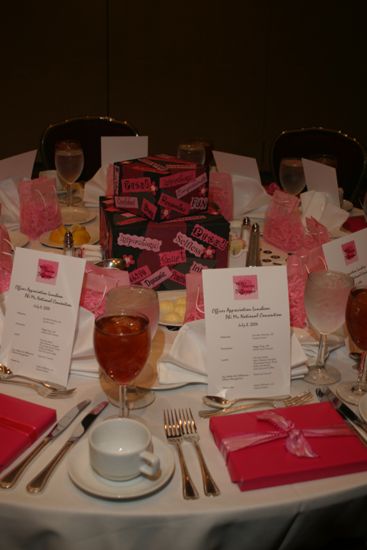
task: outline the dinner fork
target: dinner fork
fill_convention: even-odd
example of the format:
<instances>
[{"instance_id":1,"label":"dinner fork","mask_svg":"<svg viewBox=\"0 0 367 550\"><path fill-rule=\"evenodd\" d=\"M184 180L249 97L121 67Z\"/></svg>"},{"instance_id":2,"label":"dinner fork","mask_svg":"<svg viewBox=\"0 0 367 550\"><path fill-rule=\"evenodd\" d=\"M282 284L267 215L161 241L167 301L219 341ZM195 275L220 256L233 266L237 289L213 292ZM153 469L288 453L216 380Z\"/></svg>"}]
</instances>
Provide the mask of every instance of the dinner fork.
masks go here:
<instances>
[{"instance_id":1,"label":"dinner fork","mask_svg":"<svg viewBox=\"0 0 367 550\"><path fill-rule=\"evenodd\" d=\"M176 410L170 410L168 409L163 412L165 434L168 442L176 446L178 452L181 470L183 497L186 499L199 499L199 494L192 480L188 470L182 448L182 442L183 436L182 427L179 421Z\"/></svg>"},{"instance_id":2,"label":"dinner fork","mask_svg":"<svg viewBox=\"0 0 367 550\"><path fill-rule=\"evenodd\" d=\"M270 406L275 408L280 407L284 407L300 405L308 402L313 399L313 394L309 391L299 394L283 399L267 399L265 398L256 402L247 403L239 406L234 407L230 407L226 409L216 410L203 410L199 411L199 416L203 418L208 418L214 416L220 416L248 410L258 407Z\"/></svg>"},{"instance_id":3,"label":"dinner fork","mask_svg":"<svg viewBox=\"0 0 367 550\"><path fill-rule=\"evenodd\" d=\"M1 379L0 383L17 385L30 388L34 390L43 397L48 398L65 398L71 396L75 392L76 388L73 388L61 390L57 390L45 387L36 383L31 382L10 380Z\"/></svg>"},{"instance_id":4,"label":"dinner fork","mask_svg":"<svg viewBox=\"0 0 367 550\"><path fill-rule=\"evenodd\" d=\"M191 410L190 408L179 410L179 421L182 428L184 440L185 439L193 443L198 457L203 481L204 493L208 496L216 496L220 495L220 491L213 478L206 464L199 442L200 437L198 433L197 426Z\"/></svg>"}]
</instances>

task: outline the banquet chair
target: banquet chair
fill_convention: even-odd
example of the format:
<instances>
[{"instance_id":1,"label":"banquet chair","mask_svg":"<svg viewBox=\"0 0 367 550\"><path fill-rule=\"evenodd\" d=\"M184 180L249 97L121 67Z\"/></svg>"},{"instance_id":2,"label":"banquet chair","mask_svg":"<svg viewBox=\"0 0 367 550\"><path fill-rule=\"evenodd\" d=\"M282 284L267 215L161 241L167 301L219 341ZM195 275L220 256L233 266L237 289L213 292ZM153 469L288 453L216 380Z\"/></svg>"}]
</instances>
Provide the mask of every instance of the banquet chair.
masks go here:
<instances>
[{"instance_id":1,"label":"banquet chair","mask_svg":"<svg viewBox=\"0 0 367 550\"><path fill-rule=\"evenodd\" d=\"M327 129L322 127L312 127L284 131L274 140L271 153L271 162L273 174L278 184L281 158L289 157L306 158L312 160L318 160L324 158L326 164L328 157L336 159L336 168L338 184L344 191L344 198L352 202L357 206L360 206L360 200L367 189L367 154L363 145L356 139L338 130Z\"/></svg>"},{"instance_id":2,"label":"banquet chair","mask_svg":"<svg viewBox=\"0 0 367 550\"><path fill-rule=\"evenodd\" d=\"M137 136L138 132L135 127L126 121L120 121L110 117L100 116L84 116L69 119L50 125L44 130L41 137L37 155L33 170L32 176L36 178L41 170L51 170L55 169L54 156L55 143L60 140L67 139L75 139L80 141L84 152L85 162L83 171L79 179L85 182L92 178L101 165L101 137L110 136Z\"/></svg>"}]
</instances>

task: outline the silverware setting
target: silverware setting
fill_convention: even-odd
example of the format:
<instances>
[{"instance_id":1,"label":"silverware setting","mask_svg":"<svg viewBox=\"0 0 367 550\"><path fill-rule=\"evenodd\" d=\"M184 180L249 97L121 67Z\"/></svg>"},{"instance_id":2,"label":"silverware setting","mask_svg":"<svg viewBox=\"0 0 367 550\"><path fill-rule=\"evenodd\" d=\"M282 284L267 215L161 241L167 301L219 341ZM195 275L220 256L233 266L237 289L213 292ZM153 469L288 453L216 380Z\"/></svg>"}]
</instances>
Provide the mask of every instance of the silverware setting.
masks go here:
<instances>
[{"instance_id":1,"label":"silverware setting","mask_svg":"<svg viewBox=\"0 0 367 550\"><path fill-rule=\"evenodd\" d=\"M225 409L209 410L199 410L199 416L203 418L209 418L213 416L220 416L246 411L258 407L272 407L276 408L300 405L308 402L313 399L313 394L309 391L283 399L285 398L258 399L260 400L255 401L238 406L232 406Z\"/></svg>"},{"instance_id":2,"label":"silverware setting","mask_svg":"<svg viewBox=\"0 0 367 550\"><path fill-rule=\"evenodd\" d=\"M168 442L172 444L176 447L178 453L180 464L182 480L182 484L183 498L191 500L199 498L199 494L188 470L182 448L183 432L176 410L165 409L163 413L164 427L166 437Z\"/></svg>"},{"instance_id":3,"label":"silverware setting","mask_svg":"<svg viewBox=\"0 0 367 550\"><path fill-rule=\"evenodd\" d=\"M66 387L56 383L38 379L20 374L13 373L12 370L2 363L0 361L0 382L19 384L35 389L39 394L45 397L56 397L58 393L61 396L67 396L74 392L76 388L67 389Z\"/></svg>"},{"instance_id":4,"label":"silverware setting","mask_svg":"<svg viewBox=\"0 0 367 550\"><path fill-rule=\"evenodd\" d=\"M8 380L0 378L0 383L13 384L21 386L30 388L34 390L43 397L55 399L66 398L73 394L75 392L76 388L67 389L63 390L56 390L49 388L45 387L34 382L30 382L19 380L20 381L14 380Z\"/></svg>"}]
</instances>

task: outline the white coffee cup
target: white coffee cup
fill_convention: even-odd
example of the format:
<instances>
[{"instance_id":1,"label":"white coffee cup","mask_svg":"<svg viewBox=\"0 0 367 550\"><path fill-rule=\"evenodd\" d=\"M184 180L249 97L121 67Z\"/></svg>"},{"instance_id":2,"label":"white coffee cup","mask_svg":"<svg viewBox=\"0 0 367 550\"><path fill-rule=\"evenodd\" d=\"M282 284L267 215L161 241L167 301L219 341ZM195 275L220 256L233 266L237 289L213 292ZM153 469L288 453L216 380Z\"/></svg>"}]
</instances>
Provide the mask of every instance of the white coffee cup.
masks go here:
<instances>
[{"instance_id":1,"label":"white coffee cup","mask_svg":"<svg viewBox=\"0 0 367 550\"><path fill-rule=\"evenodd\" d=\"M141 475L151 478L157 477L160 470L160 461L158 456L153 453L152 435L145 425L131 418L114 418L105 420L93 427L89 435L89 453L91 466L99 475L107 479L119 481L131 479Z\"/></svg>"}]
</instances>

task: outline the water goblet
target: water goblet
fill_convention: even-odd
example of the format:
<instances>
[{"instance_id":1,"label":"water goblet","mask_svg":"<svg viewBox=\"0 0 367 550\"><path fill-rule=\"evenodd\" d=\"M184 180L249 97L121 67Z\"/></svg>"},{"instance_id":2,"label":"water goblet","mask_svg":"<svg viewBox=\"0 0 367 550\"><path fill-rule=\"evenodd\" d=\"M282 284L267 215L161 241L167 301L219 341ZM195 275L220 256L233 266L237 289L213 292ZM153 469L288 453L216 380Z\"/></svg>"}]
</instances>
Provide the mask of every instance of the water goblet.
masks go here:
<instances>
[{"instance_id":1,"label":"water goblet","mask_svg":"<svg viewBox=\"0 0 367 550\"><path fill-rule=\"evenodd\" d=\"M352 289L349 295L346 310L346 326L349 334L354 344L363 352L360 354L358 374L356 381L347 381L338 385L337 392L340 398L351 404L358 405L359 400L367 391L367 367L366 363L367 351L367 285L361 284Z\"/></svg>"},{"instance_id":2,"label":"water goblet","mask_svg":"<svg viewBox=\"0 0 367 550\"><path fill-rule=\"evenodd\" d=\"M97 360L101 368L111 380L118 384L120 417L129 417L129 408L127 398L128 385L142 370L149 355L151 343L149 318L142 313L133 310L125 309L116 314L102 314L96 318L94 328L94 347Z\"/></svg>"},{"instance_id":3,"label":"water goblet","mask_svg":"<svg viewBox=\"0 0 367 550\"><path fill-rule=\"evenodd\" d=\"M158 338L154 340L158 328L158 324L160 307L157 292L151 288L147 288L137 285L132 285L128 286L121 286L110 289L106 296L105 313L111 314L118 313L124 308L132 309L147 316L149 320L152 344L152 348L151 353L146 362L145 367L136 381L137 385L140 382L140 386L129 384L127 395L130 409L144 408L151 404L155 398L155 393L148 387L154 383L155 369L152 356L154 354L156 346L160 347L161 343ZM106 387L111 385L108 380L104 380ZM113 393L113 386L108 389Z\"/></svg>"},{"instance_id":4,"label":"water goblet","mask_svg":"<svg viewBox=\"0 0 367 550\"><path fill-rule=\"evenodd\" d=\"M205 145L202 141L189 141L181 142L178 146L177 153L177 157L183 160L196 163L202 165L205 163L206 157L206 150Z\"/></svg>"},{"instance_id":5,"label":"water goblet","mask_svg":"<svg viewBox=\"0 0 367 550\"><path fill-rule=\"evenodd\" d=\"M279 171L279 179L281 186L285 192L287 192L293 195L298 195L304 188L306 184L302 161L300 158L287 158L289 157L281 159Z\"/></svg>"},{"instance_id":6,"label":"water goblet","mask_svg":"<svg viewBox=\"0 0 367 550\"><path fill-rule=\"evenodd\" d=\"M73 203L72 192L72 186L78 179L83 171L84 163L84 155L82 147L79 141L75 140L63 140L57 142L55 145L55 165L58 177L66 188L67 193L66 198L66 206L71 207Z\"/></svg>"},{"instance_id":7,"label":"water goblet","mask_svg":"<svg viewBox=\"0 0 367 550\"><path fill-rule=\"evenodd\" d=\"M347 274L334 271L319 271L310 273L306 283L304 300L306 313L309 322L312 327L318 331L319 335L319 341L317 357L315 363L309 365L309 370L305 377L305 381L321 386L335 383L340 380L340 373L335 367L325 367L327 352L327 336L341 327L345 321L346 306L349 294L354 284L353 278Z\"/></svg>"}]
</instances>

